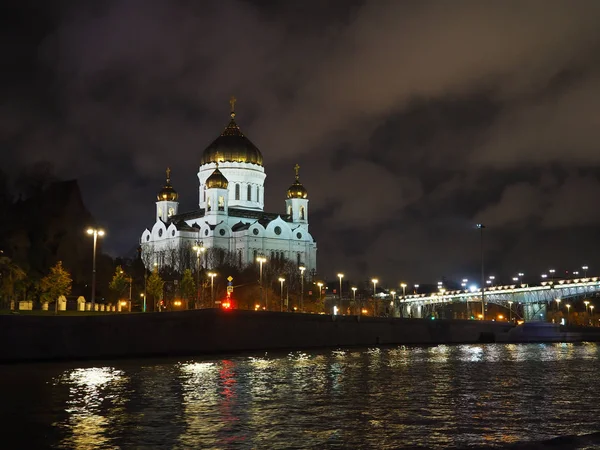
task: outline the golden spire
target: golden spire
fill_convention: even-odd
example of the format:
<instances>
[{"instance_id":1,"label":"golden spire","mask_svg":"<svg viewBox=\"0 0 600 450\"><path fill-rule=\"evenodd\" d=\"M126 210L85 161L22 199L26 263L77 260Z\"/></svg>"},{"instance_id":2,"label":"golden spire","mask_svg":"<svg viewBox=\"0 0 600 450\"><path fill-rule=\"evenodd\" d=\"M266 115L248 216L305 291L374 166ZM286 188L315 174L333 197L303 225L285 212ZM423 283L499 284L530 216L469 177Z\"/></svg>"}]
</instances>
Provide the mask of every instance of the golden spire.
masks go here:
<instances>
[{"instance_id":1,"label":"golden spire","mask_svg":"<svg viewBox=\"0 0 600 450\"><path fill-rule=\"evenodd\" d=\"M171 171L170 167L167 167L166 172L166 181L167 185L170 184L170 175Z\"/></svg>"},{"instance_id":2,"label":"golden spire","mask_svg":"<svg viewBox=\"0 0 600 450\"><path fill-rule=\"evenodd\" d=\"M296 163L294 167L295 175L295 179L297 183L299 180L299 172L300 166Z\"/></svg>"},{"instance_id":3,"label":"golden spire","mask_svg":"<svg viewBox=\"0 0 600 450\"><path fill-rule=\"evenodd\" d=\"M230 100L231 112L231 118L234 119L235 117L235 104L237 100L234 96L231 96Z\"/></svg>"}]
</instances>

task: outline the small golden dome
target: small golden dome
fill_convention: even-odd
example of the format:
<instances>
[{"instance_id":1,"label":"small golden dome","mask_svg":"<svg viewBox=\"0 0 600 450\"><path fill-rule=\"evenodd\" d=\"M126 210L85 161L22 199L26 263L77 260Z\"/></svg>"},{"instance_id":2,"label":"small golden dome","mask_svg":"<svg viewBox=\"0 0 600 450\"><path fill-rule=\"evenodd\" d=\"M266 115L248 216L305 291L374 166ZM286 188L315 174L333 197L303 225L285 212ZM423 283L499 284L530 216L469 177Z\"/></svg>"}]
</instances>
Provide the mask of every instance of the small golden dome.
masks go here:
<instances>
[{"instance_id":1,"label":"small golden dome","mask_svg":"<svg viewBox=\"0 0 600 450\"><path fill-rule=\"evenodd\" d=\"M207 189L215 188L222 189L228 189L228 181L227 179L218 168L218 163L216 168L211 175L206 179L206 185Z\"/></svg>"},{"instance_id":2,"label":"small golden dome","mask_svg":"<svg viewBox=\"0 0 600 450\"><path fill-rule=\"evenodd\" d=\"M178 194L175 189L171 186L170 179L170 172L171 172L170 168L166 168L166 183L157 195L157 201L177 201L178 197Z\"/></svg>"},{"instance_id":3,"label":"small golden dome","mask_svg":"<svg viewBox=\"0 0 600 450\"><path fill-rule=\"evenodd\" d=\"M306 199L308 195L306 188L299 182L299 171L300 167L297 163L294 167L295 173L295 182L288 188L287 193L287 199L293 198L297 198Z\"/></svg>"}]
</instances>

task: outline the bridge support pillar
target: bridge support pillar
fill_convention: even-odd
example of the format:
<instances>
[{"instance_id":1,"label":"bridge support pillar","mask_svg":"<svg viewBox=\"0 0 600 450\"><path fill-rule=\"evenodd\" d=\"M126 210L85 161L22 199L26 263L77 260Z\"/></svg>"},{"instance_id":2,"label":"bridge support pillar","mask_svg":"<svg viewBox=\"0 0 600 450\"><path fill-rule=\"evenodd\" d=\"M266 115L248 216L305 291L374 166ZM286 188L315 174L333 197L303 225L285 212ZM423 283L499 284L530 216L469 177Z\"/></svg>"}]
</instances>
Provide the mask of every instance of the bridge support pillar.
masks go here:
<instances>
[{"instance_id":1,"label":"bridge support pillar","mask_svg":"<svg viewBox=\"0 0 600 450\"><path fill-rule=\"evenodd\" d=\"M546 303L524 303L523 306L523 317L526 322L542 321L546 321L547 306Z\"/></svg>"}]
</instances>

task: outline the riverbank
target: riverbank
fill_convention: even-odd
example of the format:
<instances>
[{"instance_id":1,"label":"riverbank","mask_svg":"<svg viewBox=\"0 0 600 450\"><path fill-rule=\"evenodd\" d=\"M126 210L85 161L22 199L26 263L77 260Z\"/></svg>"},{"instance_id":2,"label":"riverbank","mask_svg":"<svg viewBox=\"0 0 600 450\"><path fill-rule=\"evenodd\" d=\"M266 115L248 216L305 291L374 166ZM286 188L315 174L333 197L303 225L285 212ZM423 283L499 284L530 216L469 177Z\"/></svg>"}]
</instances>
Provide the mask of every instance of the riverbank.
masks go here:
<instances>
[{"instance_id":1,"label":"riverbank","mask_svg":"<svg viewBox=\"0 0 600 450\"><path fill-rule=\"evenodd\" d=\"M454 320L403 319L305 314L298 314L258 311L206 309L202 310L162 313L65 316L8 315L0 317L0 363L42 361L102 359L196 355L231 352L381 345L420 345L504 342L542 342L600 340L600 328L569 330L549 324L543 327L527 324L528 329L505 322Z\"/></svg>"}]
</instances>

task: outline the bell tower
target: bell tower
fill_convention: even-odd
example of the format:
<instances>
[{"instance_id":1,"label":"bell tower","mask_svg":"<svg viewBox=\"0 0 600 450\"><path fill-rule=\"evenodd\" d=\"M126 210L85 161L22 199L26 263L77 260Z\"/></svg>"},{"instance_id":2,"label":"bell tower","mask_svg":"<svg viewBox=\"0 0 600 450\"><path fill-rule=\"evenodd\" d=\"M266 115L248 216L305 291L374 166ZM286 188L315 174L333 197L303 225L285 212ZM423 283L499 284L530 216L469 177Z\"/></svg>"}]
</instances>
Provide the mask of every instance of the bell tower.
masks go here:
<instances>
[{"instance_id":1,"label":"bell tower","mask_svg":"<svg viewBox=\"0 0 600 450\"><path fill-rule=\"evenodd\" d=\"M156 220L162 220L163 222L167 222L171 216L178 214L178 194L172 186L170 177L171 171L169 167L166 168L166 183L157 195L156 210Z\"/></svg>"},{"instance_id":2,"label":"bell tower","mask_svg":"<svg viewBox=\"0 0 600 450\"><path fill-rule=\"evenodd\" d=\"M295 182L287 189L286 209L286 213L291 216L294 223L302 223L308 225L308 194L306 190L299 180L299 171L300 167L297 163L294 167L295 177Z\"/></svg>"}]
</instances>

